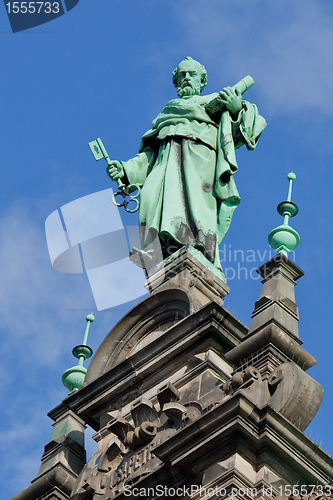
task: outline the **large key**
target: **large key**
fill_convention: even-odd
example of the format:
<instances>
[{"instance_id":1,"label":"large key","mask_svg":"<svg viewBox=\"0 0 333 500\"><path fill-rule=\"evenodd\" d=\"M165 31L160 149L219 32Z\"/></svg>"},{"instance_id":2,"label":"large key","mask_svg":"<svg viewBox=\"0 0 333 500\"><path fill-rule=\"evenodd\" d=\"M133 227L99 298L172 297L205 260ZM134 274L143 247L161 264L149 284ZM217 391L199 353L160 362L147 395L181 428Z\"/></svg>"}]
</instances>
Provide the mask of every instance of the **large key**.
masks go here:
<instances>
[{"instance_id":1,"label":"large key","mask_svg":"<svg viewBox=\"0 0 333 500\"><path fill-rule=\"evenodd\" d=\"M113 194L112 199L113 204L118 207L122 207L123 206L128 213L132 213L136 212L139 208L140 203L138 198L140 194L140 185L136 184L130 184L127 186L124 185L120 179L117 179L117 183L120 190L116 193ZM106 160L108 166L113 165L104 146L101 139L99 138L95 140L88 143L91 150L94 156L96 161L97 161L103 158ZM127 208L130 202L137 203L134 209ZM117 203L116 198L117 196L121 196L123 199L122 203ZM129 196L129 201L127 200L127 196ZM136 191L138 193L132 195Z\"/></svg>"}]
</instances>

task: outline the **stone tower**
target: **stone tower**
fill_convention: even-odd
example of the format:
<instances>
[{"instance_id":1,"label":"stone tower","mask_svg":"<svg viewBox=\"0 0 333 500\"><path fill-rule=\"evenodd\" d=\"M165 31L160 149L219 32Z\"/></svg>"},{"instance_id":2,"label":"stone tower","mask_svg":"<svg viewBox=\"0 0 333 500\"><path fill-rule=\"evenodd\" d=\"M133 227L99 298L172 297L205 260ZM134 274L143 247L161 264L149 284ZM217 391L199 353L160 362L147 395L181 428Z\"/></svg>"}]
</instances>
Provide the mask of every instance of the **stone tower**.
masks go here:
<instances>
[{"instance_id":1,"label":"stone tower","mask_svg":"<svg viewBox=\"0 0 333 500\"><path fill-rule=\"evenodd\" d=\"M304 350L298 332L298 311L295 301L294 286L303 273L288 257L279 254L257 270L263 279L262 291L255 305L249 330L223 307L223 298L229 293L222 276L196 249L189 247L176 252L164 268L156 268L145 284L151 295L127 313L105 338L90 363L83 388L72 394L48 414L54 421L54 431L42 457L42 464L37 476L30 486L16 496L13 500L102 500L143 497L154 498L180 497L197 499L233 497L249 500L256 498L270 498L280 495L303 497L316 489L318 496L330 496L330 486L333 482L333 459L303 433L316 413L323 397L323 388L305 372L317 361ZM84 430L86 424L95 429L94 439L98 444L97 451L85 465Z\"/></svg>"}]
</instances>

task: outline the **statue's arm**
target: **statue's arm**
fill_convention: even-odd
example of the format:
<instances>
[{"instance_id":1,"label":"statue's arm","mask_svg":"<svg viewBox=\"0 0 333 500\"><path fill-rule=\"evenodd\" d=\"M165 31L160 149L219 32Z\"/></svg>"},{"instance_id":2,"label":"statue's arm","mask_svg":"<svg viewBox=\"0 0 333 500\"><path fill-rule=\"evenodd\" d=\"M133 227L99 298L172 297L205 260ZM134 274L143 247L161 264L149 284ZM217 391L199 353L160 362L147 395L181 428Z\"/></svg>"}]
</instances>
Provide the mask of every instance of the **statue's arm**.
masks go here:
<instances>
[{"instance_id":1,"label":"statue's arm","mask_svg":"<svg viewBox=\"0 0 333 500\"><path fill-rule=\"evenodd\" d=\"M236 150L244 144L250 149L255 148L259 138L267 124L264 118L258 112L256 105L242 99L242 93L237 84L235 87L226 87L206 103L205 106L207 113L217 122L225 122L225 112L227 111L230 117L232 128L232 134Z\"/></svg>"},{"instance_id":2,"label":"statue's arm","mask_svg":"<svg viewBox=\"0 0 333 500\"><path fill-rule=\"evenodd\" d=\"M228 110L233 120L237 120L239 113L242 108L242 95L240 91L237 86L231 87L225 87L222 91L204 97L208 100L204 103L207 114L214 120L217 124L220 120L222 112Z\"/></svg>"},{"instance_id":3,"label":"statue's arm","mask_svg":"<svg viewBox=\"0 0 333 500\"><path fill-rule=\"evenodd\" d=\"M125 162L120 162L116 160L112 160L110 165L107 168L107 172L110 178L115 181L119 178L125 185L134 184L143 184L156 159L156 153L151 147L147 147L133 158Z\"/></svg>"},{"instance_id":4,"label":"statue's arm","mask_svg":"<svg viewBox=\"0 0 333 500\"><path fill-rule=\"evenodd\" d=\"M232 132L233 133L235 149L240 148L244 143L249 150L255 149L258 141L267 124L264 118L259 114L257 106L247 101L242 101L242 107L236 119L231 116Z\"/></svg>"},{"instance_id":5,"label":"statue's arm","mask_svg":"<svg viewBox=\"0 0 333 500\"><path fill-rule=\"evenodd\" d=\"M254 149L261 134L266 126L266 122L264 118L259 115L257 107L253 104L246 101L242 101L242 105L237 116L232 117L230 112L226 110L222 112L219 124L219 138L217 142L218 152L216 170L216 178L215 189L217 196L223 200L235 200L239 202L239 197L233 179L233 175L238 171L235 150L245 144L248 149Z\"/></svg>"},{"instance_id":6,"label":"statue's arm","mask_svg":"<svg viewBox=\"0 0 333 500\"><path fill-rule=\"evenodd\" d=\"M225 107L229 112L232 120L237 121L239 114L242 109L242 95L237 88L233 89L232 87L225 87L219 94L221 105L225 106Z\"/></svg>"}]
</instances>

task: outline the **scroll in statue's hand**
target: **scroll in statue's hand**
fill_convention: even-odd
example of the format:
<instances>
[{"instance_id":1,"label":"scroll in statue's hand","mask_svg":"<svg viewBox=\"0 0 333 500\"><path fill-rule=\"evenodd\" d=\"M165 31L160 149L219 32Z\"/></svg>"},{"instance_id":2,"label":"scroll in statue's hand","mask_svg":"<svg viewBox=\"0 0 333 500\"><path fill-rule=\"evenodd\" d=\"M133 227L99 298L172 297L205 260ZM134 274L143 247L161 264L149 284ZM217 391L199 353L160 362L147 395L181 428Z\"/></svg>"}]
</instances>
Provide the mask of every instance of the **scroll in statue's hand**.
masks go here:
<instances>
[{"instance_id":1,"label":"scroll in statue's hand","mask_svg":"<svg viewBox=\"0 0 333 500\"><path fill-rule=\"evenodd\" d=\"M113 160L106 168L108 176L112 179L110 180L116 181L123 178L125 174L124 170L121 164L121 163L116 160Z\"/></svg>"},{"instance_id":2,"label":"scroll in statue's hand","mask_svg":"<svg viewBox=\"0 0 333 500\"><path fill-rule=\"evenodd\" d=\"M230 87L225 87L219 94L221 98L221 102L225 105L228 110L233 116L237 116L242 107L242 94L237 90L239 89L234 89Z\"/></svg>"}]
</instances>

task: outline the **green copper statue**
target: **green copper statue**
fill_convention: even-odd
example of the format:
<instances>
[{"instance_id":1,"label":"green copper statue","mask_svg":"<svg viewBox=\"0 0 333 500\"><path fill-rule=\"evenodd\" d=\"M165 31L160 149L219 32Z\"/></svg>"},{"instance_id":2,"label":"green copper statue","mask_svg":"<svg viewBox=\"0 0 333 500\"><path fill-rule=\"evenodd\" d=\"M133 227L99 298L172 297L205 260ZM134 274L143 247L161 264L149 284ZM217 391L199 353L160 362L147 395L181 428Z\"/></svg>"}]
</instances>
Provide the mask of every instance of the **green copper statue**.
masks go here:
<instances>
[{"instance_id":1,"label":"green copper statue","mask_svg":"<svg viewBox=\"0 0 333 500\"><path fill-rule=\"evenodd\" d=\"M238 169L234 150L245 144L248 149L254 149L258 140L266 125L264 118L259 115L256 106L242 99L242 93L254 83L251 77L247 77L234 87L226 87L220 92L204 96L200 95L207 82L207 73L204 66L190 57L186 57L173 72L173 81L179 97L168 102L162 111L152 123L152 129L143 135L139 152L134 158L125 162L111 161L106 170L112 180L120 180L124 185L133 184L142 185L139 215L141 249L148 254L154 252L154 242L158 241L161 246L164 259L184 245L191 245L198 250L219 269L221 269L218 248L229 227L233 213L239 203L240 199L233 177Z\"/></svg>"}]
</instances>

